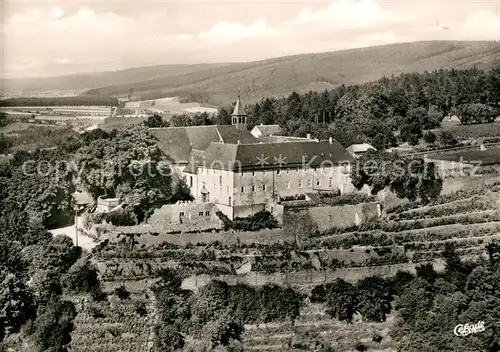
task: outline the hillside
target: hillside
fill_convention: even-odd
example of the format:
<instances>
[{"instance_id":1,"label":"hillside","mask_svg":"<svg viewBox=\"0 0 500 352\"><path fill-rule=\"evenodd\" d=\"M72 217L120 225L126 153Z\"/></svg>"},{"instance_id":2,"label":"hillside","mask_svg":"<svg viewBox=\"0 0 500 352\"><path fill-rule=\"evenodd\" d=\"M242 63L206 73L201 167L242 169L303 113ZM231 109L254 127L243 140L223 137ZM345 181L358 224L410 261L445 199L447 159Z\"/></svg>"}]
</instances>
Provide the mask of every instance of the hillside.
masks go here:
<instances>
[{"instance_id":1,"label":"hillside","mask_svg":"<svg viewBox=\"0 0 500 352\"><path fill-rule=\"evenodd\" d=\"M85 87L92 88L87 94L126 96L133 90L138 99L151 99L169 96L180 96L215 105L231 103L238 89L245 102L255 102L264 97L288 94L292 91L305 92L312 90L323 90L341 84L357 84L378 79L383 76L397 75L401 73L429 71L442 68L467 68L475 65L479 68L488 68L500 62L500 42L487 42L430 41L426 42L404 43L323 53L296 55L246 63L186 65L165 65L131 69L97 74L78 75L36 80L36 85L33 80L13 81L4 81L5 88L28 86L39 89L73 89Z\"/></svg>"},{"instance_id":2,"label":"hillside","mask_svg":"<svg viewBox=\"0 0 500 352\"><path fill-rule=\"evenodd\" d=\"M231 103L238 89L246 102L253 102L267 96L275 96L289 93L294 90L301 92L330 88L340 84L357 84L378 79L385 75L389 76L407 72L419 72L444 68L466 68L475 65L479 68L487 68L496 62L500 62L500 43L488 42L418 42L382 46L325 53L298 55L242 64L236 64L194 72L173 77L154 79L132 84L114 86L90 91L95 94L113 95L126 94L134 87L136 92L162 95L187 95L199 93L204 101L217 105Z\"/></svg>"},{"instance_id":3,"label":"hillside","mask_svg":"<svg viewBox=\"0 0 500 352\"><path fill-rule=\"evenodd\" d=\"M76 90L84 90L114 85L123 85L151 79L163 79L171 76L188 74L194 72L201 71L213 68L220 68L229 64L205 64L185 65L180 64L176 65L161 65L133 68L114 71L85 73L41 78L9 79L2 79L2 89L6 91L23 91L30 92L43 91Z\"/></svg>"}]
</instances>

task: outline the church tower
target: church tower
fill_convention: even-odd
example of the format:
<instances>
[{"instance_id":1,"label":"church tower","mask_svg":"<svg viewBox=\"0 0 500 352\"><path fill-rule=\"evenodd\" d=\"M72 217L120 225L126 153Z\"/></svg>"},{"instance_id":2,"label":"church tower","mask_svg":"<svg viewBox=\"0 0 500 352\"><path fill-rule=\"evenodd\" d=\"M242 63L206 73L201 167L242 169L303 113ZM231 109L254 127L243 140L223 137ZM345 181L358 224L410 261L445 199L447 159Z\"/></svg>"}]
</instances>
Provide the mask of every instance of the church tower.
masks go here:
<instances>
[{"instance_id":1,"label":"church tower","mask_svg":"<svg viewBox=\"0 0 500 352\"><path fill-rule=\"evenodd\" d=\"M240 101L240 97L238 94L238 98L232 114L231 116L232 118L232 125L235 125L239 131L240 130L247 129L247 116Z\"/></svg>"}]
</instances>

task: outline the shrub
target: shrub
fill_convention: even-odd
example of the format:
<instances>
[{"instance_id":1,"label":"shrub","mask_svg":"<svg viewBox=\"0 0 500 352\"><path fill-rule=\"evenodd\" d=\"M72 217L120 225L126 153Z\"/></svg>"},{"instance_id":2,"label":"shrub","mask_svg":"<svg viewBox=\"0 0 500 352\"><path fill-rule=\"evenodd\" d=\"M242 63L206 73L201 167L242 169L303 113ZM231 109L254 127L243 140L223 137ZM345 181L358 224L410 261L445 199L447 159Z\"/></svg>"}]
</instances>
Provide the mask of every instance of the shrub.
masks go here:
<instances>
[{"instance_id":1,"label":"shrub","mask_svg":"<svg viewBox=\"0 0 500 352\"><path fill-rule=\"evenodd\" d=\"M364 203L372 202L376 200L374 196L361 193L350 193L342 195L333 194L329 193L320 193L319 195L322 204L333 206L354 205Z\"/></svg>"},{"instance_id":2,"label":"shrub","mask_svg":"<svg viewBox=\"0 0 500 352\"><path fill-rule=\"evenodd\" d=\"M84 258L80 258L76 263L72 265L68 272L63 276L62 280L62 284L64 288L68 291L72 293L89 293L97 289L100 285L96 268L90 263L88 259Z\"/></svg>"},{"instance_id":3,"label":"shrub","mask_svg":"<svg viewBox=\"0 0 500 352\"><path fill-rule=\"evenodd\" d=\"M115 226L132 226L137 224L138 222L136 215L131 210L127 209L120 209L116 210L106 214L105 219L108 222Z\"/></svg>"},{"instance_id":4,"label":"shrub","mask_svg":"<svg viewBox=\"0 0 500 352\"><path fill-rule=\"evenodd\" d=\"M215 214L223 221L224 225L224 230L228 230L231 229L239 231L257 231L266 228L272 229L280 226L277 221L270 212L266 211L261 211L257 213L252 216L245 218L235 218L234 220L230 220L226 215L219 211Z\"/></svg>"},{"instance_id":5,"label":"shrub","mask_svg":"<svg viewBox=\"0 0 500 352\"><path fill-rule=\"evenodd\" d=\"M73 328L73 320L77 314L73 303L66 301L60 301L59 298L52 297L45 306L40 307L37 314L35 340L42 350L64 351L66 346L71 342L71 332Z\"/></svg>"},{"instance_id":6,"label":"shrub","mask_svg":"<svg viewBox=\"0 0 500 352\"><path fill-rule=\"evenodd\" d=\"M146 316L147 314L147 310L145 302L141 301L134 301L134 308L136 313L142 317Z\"/></svg>"},{"instance_id":7,"label":"shrub","mask_svg":"<svg viewBox=\"0 0 500 352\"><path fill-rule=\"evenodd\" d=\"M124 300L129 299L130 297L130 292L122 285L116 288L115 287L114 293L119 299Z\"/></svg>"}]
</instances>

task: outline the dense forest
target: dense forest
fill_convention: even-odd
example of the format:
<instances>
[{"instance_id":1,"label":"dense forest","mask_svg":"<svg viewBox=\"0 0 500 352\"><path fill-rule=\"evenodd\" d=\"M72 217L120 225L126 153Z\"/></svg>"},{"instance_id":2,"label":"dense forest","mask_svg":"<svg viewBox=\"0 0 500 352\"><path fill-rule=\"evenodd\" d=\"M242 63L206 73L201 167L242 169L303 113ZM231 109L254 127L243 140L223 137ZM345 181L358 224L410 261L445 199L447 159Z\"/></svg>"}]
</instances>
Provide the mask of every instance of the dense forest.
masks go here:
<instances>
[{"instance_id":1,"label":"dense forest","mask_svg":"<svg viewBox=\"0 0 500 352\"><path fill-rule=\"evenodd\" d=\"M28 97L12 98L0 100L0 107L30 106L119 106L118 98L95 96L72 96L70 97L55 97L51 98L39 97Z\"/></svg>"},{"instance_id":2,"label":"dense forest","mask_svg":"<svg viewBox=\"0 0 500 352\"><path fill-rule=\"evenodd\" d=\"M333 137L345 146L355 143L371 142L380 146L389 146L396 142L393 136L399 131L400 141L416 144L426 131L438 127L445 115L456 114L461 120L462 124L483 123L491 122L499 115L500 103L500 67L487 71L474 68L465 70L439 70L431 72L403 74L396 77L384 77L377 81L359 85L346 86L342 85L330 91L310 92L301 95L294 92L284 99L266 98L256 104L245 106L248 117L249 127L259 124L280 124L286 135L305 137L308 132L317 138ZM213 119L200 114L191 118L186 115L175 115L169 123L174 126L182 126L212 124L230 124L231 107L219 108L219 113Z\"/></svg>"}]
</instances>

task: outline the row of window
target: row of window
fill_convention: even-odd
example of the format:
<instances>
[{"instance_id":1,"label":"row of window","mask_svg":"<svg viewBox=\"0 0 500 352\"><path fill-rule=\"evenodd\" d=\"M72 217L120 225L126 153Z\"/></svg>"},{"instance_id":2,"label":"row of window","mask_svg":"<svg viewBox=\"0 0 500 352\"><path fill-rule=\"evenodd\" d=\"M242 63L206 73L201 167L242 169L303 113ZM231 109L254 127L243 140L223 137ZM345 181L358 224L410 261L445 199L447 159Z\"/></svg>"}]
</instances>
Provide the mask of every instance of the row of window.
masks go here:
<instances>
[{"instance_id":1,"label":"row of window","mask_svg":"<svg viewBox=\"0 0 500 352\"><path fill-rule=\"evenodd\" d=\"M276 171L276 175L279 175L283 173L283 171L287 174L291 172L291 168L287 168L283 170L277 167ZM295 173L299 174L301 169L303 172L308 170L299 168L295 168ZM216 169L212 169L212 173L215 174L220 172L221 170ZM250 174L250 172L246 172L242 171L241 173L241 177L245 177L245 174ZM207 173L209 172L209 168L202 168L202 172ZM267 175L268 170L262 170L263 176ZM344 171L348 170L347 166L342 166ZM251 172L252 176L255 176L256 172L257 171L253 171ZM326 171L327 168L323 166L321 171ZM312 170L316 172L317 171L317 167L313 167Z\"/></svg>"},{"instance_id":2,"label":"row of window","mask_svg":"<svg viewBox=\"0 0 500 352\"><path fill-rule=\"evenodd\" d=\"M210 216L210 212L208 211L202 212L204 211L200 211L199 214L199 216ZM186 216L185 215L185 213L183 212L179 212L179 216L182 217Z\"/></svg>"},{"instance_id":3,"label":"row of window","mask_svg":"<svg viewBox=\"0 0 500 352\"><path fill-rule=\"evenodd\" d=\"M307 183L307 187L310 188L312 187L312 180L308 178ZM303 181L299 179L298 184L298 188L303 188ZM333 187L333 178L329 178L329 187ZM286 189L290 189L291 187L291 182L287 181L286 185ZM317 187L321 186L321 181L322 180L318 179L316 181L316 185ZM256 191L256 186L251 185L251 191L252 193ZM245 193L247 187L243 186L241 188L241 193ZM266 191L267 188L266 185L262 185L262 191Z\"/></svg>"}]
</instances>

